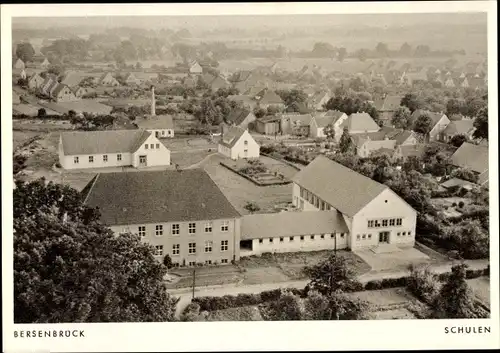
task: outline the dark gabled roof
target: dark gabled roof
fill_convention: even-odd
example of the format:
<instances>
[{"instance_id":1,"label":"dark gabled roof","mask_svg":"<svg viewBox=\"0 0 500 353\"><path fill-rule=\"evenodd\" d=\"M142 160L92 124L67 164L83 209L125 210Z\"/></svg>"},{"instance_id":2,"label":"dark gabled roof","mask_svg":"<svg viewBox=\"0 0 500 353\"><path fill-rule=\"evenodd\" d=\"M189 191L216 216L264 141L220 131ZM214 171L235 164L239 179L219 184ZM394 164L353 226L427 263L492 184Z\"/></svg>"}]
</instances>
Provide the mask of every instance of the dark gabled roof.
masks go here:
<instances>
[{"instance_id":1,"label":"dark gabled roof","mask_svg":"<svg viewBox=\"0 0 500 353\"><path fill-rule=\"evenodd\" d=\"M151 116L143 118L136 118L135 123L140 129L173 129L174 127L173 119L172 115L154 115L156 116Z\"/></svg>"},{"instance_id":2,"label":"dark gabled roof","mask_svg":"<svg viewBox=\"0 0 500 353\"><path fill-rule=\"evenodd\" d=\"M361 113L354 113L349 116L341 125L342 128L347 128L349 132L354 131L362 131L379 130L380 128L370 115L367 113L363 112Z\"/></svg>"},{"instance_id":3,"label":"dark gabled roof","mask_svg":"<svg viewBox=\"0 0 500 353\"><path fill-rule=\"evenodd\" d=\"M266 214L256 214L243 216L242 223L241 240L250 239L284 237L317 234L345 233L349 231L341 213L334 211L318 211L316 212L285 212Z\"/></svg>"},{"instance_id":4,"label":"dark gabled roof","mask_svg":"<svg viewBox=\"0 0 500 353\"><path fill-rule=\"evenodd\" d=\"M265 89L257 94L255 97L259 102L259 103L266 104L283 104L283 101L280 96L273 91L268 89Z\"/></svg>"},{"instance_id":5,"label":"dark gabled roof","mask_svg":"<svg viewBox=\"0 0 500 353\"><path fill-rule=\"evenodd\" d=\"M62 132L61 135L64 155L86 155L112 153L131 153L136 151L140 145L152 134L144 130L110 130L108 131Z\"/></svg>"},{"instance_id":6,"label":"dark gabled roof","mask_svg":"<svg viewBox=\"0 0 500 353\"><path fill-rule=\"evenodd\" d=\"M142 225L154 223L195 221L238 218L240 215L205 171L201 169L189 169L191 170L171 171L123 172L98 174L90 183L91 185L83 196L86 204L91 207L98 207L101 214L101 221L108 225Z\"/></svg>"},{"instance_id":7,"label":"dark gabled roof","mask_svg":"<svg viewBox=\"0 0 500 353\"><path fill-rule=\"evenodd\" d=\"M388 187L358 173L324 156L318 156L306 167L297 173L291 180L319 197L343 214L350 217L357 213Z\"/></svg>"},{"instance_id":8,"label":"dark gabled roof","mask_svg":"<svg viewBox=\"0 0 500 353\"><path fill-rule=\"evenodd\" d=\"M240 125L245 119L248 115L252 113L250 110L243 108L244 109L236 108L238 109L233 109L227 118L227 120L235 124L236 125Z\"/></svg>"},{"instance_id":9,"label":"dark gabled roof","mask_svg":"<svg viewBox=\"0 0 500 353\"><path fill-rule=\"evenodd\" d=\"M227 129L227 130L223 135L221 140L219 143L224 146L227 147L232 148L237 142L245 132L246 130L243 129L237 126L232 126Z\"/></svg>"},{"instance_id":10,"label":"dark gabled roof","mask_svg":"<svg viewBox=\"0 0 500 353\"><path fill-rule=\"evenodd\" d=\"M420 116L425 115L429 116L432 122L432 127L434 127L441 119L446 114L442 113L438 113L420 109L418 109L413 112L411 117L413 121L416 121Z\"/></svg>"},{"instance_id":11,"label":"dark gabled roof","mask_svg":"<svg viewBox=\"0 0 500 353\"><path fill-rule=\"evenodd\" d=\"M325 114L320 116L315 116L314 119L318 127L325 127L330 124L335 124L345 113L338 111L334 110L336 111L329 111Z\"/></svg>"},{"instance_id":12,"label":"dark gabled roof","mask_svg":"<svg viewBox=\"0 0 500 353\"><path fill-rule=\"evenodd\" d=\"M51 94L53 95L51 96L57 97L59 93L63 91L66 88L70 89L69 88L67 85L63 84L58 84L54 89Z\"/></svg>"},{"instance_id":13,"label":"dark gabled roof","mask_svg":"<svg viewBox=\"0 0 500 353\"><path fill-rule=\"evenodd\" d=\"M488 146L477 145L466 142L464 142L455 152L450 159L450 163L455 166L463 168L467 168L478 173L482 173L488 170L489 161Z\"/></svg>"},{"instance_id":14,"label":"dark gabled roof","mask_svg":"<svg viewBox=\"0 0 500 353\"><path fill-rule=\"evenodd\" d=\"M454 135L460 134L464 134L465 135L470 133L474 128L473 124L473 120L467 119L464 119L460 120L454 120L449 123L447 127L443 130L443 134L451 136Z\"/></svg>"}]
</instances>

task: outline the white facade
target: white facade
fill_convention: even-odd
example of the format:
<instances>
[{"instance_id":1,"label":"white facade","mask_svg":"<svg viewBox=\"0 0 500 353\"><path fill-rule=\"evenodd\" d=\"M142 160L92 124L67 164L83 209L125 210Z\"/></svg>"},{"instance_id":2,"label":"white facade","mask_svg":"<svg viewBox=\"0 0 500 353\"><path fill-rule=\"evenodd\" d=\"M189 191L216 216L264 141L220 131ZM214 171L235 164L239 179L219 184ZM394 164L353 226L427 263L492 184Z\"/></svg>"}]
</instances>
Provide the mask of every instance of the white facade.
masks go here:
<instances>
[{"instance_id":1,"label":"white facade","mask_svg":"<svg viewBox=\"0 0 500 353\"><path fill-rule=\"evenodd\" d=\"M413 247L415 243L416 220L417 214L415 210L390 189L386 189L369 203L355 215L351 217L344 215L344 220L350 232L346 238L345 247L353 250L365 248L375 247L382 244L392 244L403 247L404 246ZM292 187L293 203L295 206L303 211L334 210L336 209L319 198L316 194L309 199L301 196L301 187L294 182Z\"/></svg>"},{"instance_id":2,"label":"white facade","mask_svg":"<svg viewBox=\"0 0 500 353\"><path fill-rule=\"evenodd\" d=\"M150 135L147 139L135 152L111 153L68 155L64 154L61 137L59 144L59 162L62 168L69 170L76 169L103 168L132 166L138 168L157 166L163 166L170 165L170 152L154 135Z\"/></svg>"},{"instance_id":3,"label":"white facade","mask_svg":"<svg viewBox=\"0 0 500 353\"><path fill-rule=\"evenodd\" d=\"M155 135L158 138L173 138L174 136L174 129L145 129Z\"/></svg>"},{"instance_id":4,"label":"white facade","mask_svg":"<svg viewBox=\"0 0 500 353\"><path fill-rule=\"evenodd\" d=\"M441 139L441 135L448 125L449 125L450 121L447 116L443 114L439 121L438 122L432 129L429 133L429 137L430 141L435 141Z\"/></svg>"},{"instance_id":5,"label":"white facade","mask_svg":"<svg viewBox=\"0 0 500 353\"><path fill-rule=\"evenodd\" d=\"M258 158L260 155L260 147L250 134L246 129L245 131L234 144L230 147L223 144L219 143L218 148L218 152L225 156L234 160L244 158Z\"/></svg>"},{"instance_id":6,"label":"white facade","mask_svg":"<svg viewBox=\"0 0 500 353\"><path fill-rule=\"evenodd\" d=\"M241 257L246 256L256 255L268 252L272 253L303 252L325 250L332 250L336 247L338 250L347 248L348 233L326 233L324 234L308 234L270 238L252 239L252 250L247 250L241 253Z\"/></svg>"}]
</instances>

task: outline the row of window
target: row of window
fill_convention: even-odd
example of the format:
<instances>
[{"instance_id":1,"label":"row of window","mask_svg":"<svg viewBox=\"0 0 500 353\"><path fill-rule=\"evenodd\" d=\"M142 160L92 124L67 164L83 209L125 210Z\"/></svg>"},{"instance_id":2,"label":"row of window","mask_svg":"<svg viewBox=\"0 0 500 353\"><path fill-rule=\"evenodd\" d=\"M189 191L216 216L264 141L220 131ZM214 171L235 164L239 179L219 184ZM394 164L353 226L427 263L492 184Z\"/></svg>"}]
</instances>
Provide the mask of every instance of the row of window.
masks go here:
<instances>
[{"instance_id":1,"label":"row of window","mask_svg":"<svg viewBox=\"0 0 500 353\"><path fill-rule=\"evenodd\" d=\"M401 218L393 218L389 219L368 220L368 228L375 228L391 226L402 226L403 219Z\"/></svg>"},{"instance_id":2,"label":"row of window","mask_svg":"<svg viewBox=\"0 0 500 353\"><path fill-rule=\"evenodd\" d=\"M357 240L361 240L370 239L372 238L372 234L357 234ZM399 232L398 231L397 236L411 236L411 231L407 231L409 232Z\"/></svg>"},{"instance_id":3,"label":"row of window","mask_svg":"<svg viewBox=\"0 0 500 353\"><path fill-rule=\"evenodd\" d=\"M213 253L213 241L205 241L204 246L204 253ZM180 244L172 244L172 256L176 256L180 255L180 251L181 249ZM220 252L224 252L228 251L229 244L228 240L222 240L220 243ZM196 254L196 243L194 242L188 244L188 254L192 255ZM155 245L155 256L159 256L163 255L163 251L164 249L163 245Z\"/></svg>"},{"instance_id":4,"label":"row of window","mask_svg":"<svg viewBox=\"0 0 500 353\"><path fill-rule=\"evenodd\" d=\"M192 267L196 266L201 264L200 263L196 263L196 261L189 261L188 264L188 266ZM221 264L227 264L229 263L229 259L221 259ZM213 264L212 260L206 260L204 264L207 265L211 265ZM180 264L176 262L174 262L172 263L173 267L180 267Z\"/></svg>"},{"instance_id":5,"label":"row of window","mask_svg":"<svg viewBox=\"0 0 500 353\"><path fill-rule=\"evenodd\" d=\"M170 234L175 235L180 235L180 224L171 224ZM193 222L188 224L188 234L196 234L197 229L197 225ZM164 229L163 225L155 225L155 236L162 236L164 233ZM207 222L204 226L204 233L212 233L213 229L213 222ZM229 228L229 221L222 221L220 228L221 232L228 232ZM146 236L146 226L138 226L138 234L142 237Z\"/></svg>"},{"instance_id":6,"label":"row of window","mask_svg":"<svg viewBox=\"0 0 500 353\"><path fill-rule=\"evenodd\" d=\"M74 164L79 164L80 160L79 156L75 156L74 159ZM94 156L88 156L88 162L90 163L94 163ZM103 162L108 162L108 155L103 155L102 158ZM117 161L121 161L122 159L122 154L117 154L116 157Z\"/></svg>"},{"instance_id":7,"label":"row of window","mask_svg":"<svg viewBox=\"0 0 500 353\"><path fill-rule=\"evenodd\" d=\"M310 240L315 240L316 238L316 236L315 235L311 235L309 236ZM294 236L289 236L291 237L288 237L290 242L293 242L295 238ZM274 243L274 238L268 238L268 242L270 243ZM321 239L326 239L326 235L324 234L318 236ZM304 241L306 236L299 236L300 241ZM279 237L279 242L284 242L285 237ZM347 233L340 233L340 238L345 238L345 234ZM260 238L262 239L259 239L259 244L263 244L264 243L264 239ZM333 239L335 238L335 234L330 234L330 238Z\"/></svg>"},{"instance_id":8,"label":"row of window","mask_svg":"<svg viewBox=\"0 0 500 353\"><path fill-rule=\"evenodd\" d=\"M158 149L160 148L160 144L158 143L154 144L147 144L143 145L145 146L145 149L156 149L154 148Z\"/></svg>"},{"instance_id":9,"label":"row of window","mask_svg":"<svg viewBox=\"0 0 500 353\"><path fill-rule=\"evenodd\" d=\"M321 210L331 210L332 206L322 200L314 194L305 189L301 187L300 188L300 196L311 204L317 208ZM301 208L303 208L303 204L301 201Z\"/></svg>"}]
</instances>

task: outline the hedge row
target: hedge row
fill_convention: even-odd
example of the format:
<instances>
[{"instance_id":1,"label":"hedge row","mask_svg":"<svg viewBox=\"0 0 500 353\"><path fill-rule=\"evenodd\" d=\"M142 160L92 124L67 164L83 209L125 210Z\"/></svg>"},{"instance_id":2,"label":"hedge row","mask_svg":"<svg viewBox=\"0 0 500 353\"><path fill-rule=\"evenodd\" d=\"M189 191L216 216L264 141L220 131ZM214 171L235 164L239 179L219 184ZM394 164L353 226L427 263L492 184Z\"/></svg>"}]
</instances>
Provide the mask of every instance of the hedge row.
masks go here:
<instances>
[{"instance_id":1,"label":"hedge row","mask_svg":"<svg viewBox=\"0 0 500 353\"><path fill-rule=\"evenodd\" d=\"M284 291L281 289L276 289L274 290L266 291L256 294L239 294L235 296L231 295L227 295L220 297L197 297L192 300L192 303L198 304L200 308L200 311L209 311L220 310L239 307L252 305L256 305L267 302L278 300ZM303 296L305 290L296 289L289 289L294 294Z\"/></svg>"},{"instance_id":2,"label":"hedge row","mask_svg":"<svg viewBox=\"0 0 500 353\"><path fill-rule=\"evenodd\" d=\"M256 294L249 294L227 295L220 297L213 297L209 296L203 297L195 297L191 303L199 305L199 311L213 311L252 305L258 305L266 302L278 300L286 289L276 289L274 290L266 291ZM346 291L351 292L357 292L371 290L377 290L402 287L406 287L410 279L409 275L404 277L383 279L370 281L364 284L357 282ZM489 275L489 267L479 270L467 270L466 278L471 279ZM302 297L307 296L308 288L303 289L290 288L286 290ZM447 279L450 273L438 274L439 281L443 281Z\"/></svg>"}]
</instances>

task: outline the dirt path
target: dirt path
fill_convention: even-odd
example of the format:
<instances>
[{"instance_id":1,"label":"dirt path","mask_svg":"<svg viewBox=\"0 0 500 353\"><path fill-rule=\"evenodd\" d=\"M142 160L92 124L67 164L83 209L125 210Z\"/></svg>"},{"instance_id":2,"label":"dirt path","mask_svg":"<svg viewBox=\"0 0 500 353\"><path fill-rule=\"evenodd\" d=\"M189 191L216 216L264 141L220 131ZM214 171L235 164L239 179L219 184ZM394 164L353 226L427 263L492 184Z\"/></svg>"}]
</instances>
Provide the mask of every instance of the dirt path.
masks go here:
<instances>
[{"instance_id":1,"label":"dirt path","mask_svg":"<svg viewBox=\"0 0 500 353\"><path fill-rule=\"evenodd\" d=\"M190 169L197 168L204 165L205 163L215 155L217 155L217 152L213 152L215 153L210 154L202 159L202 160L189 166L184 168L185 169Z\"/></svg>"}]
</instances>

